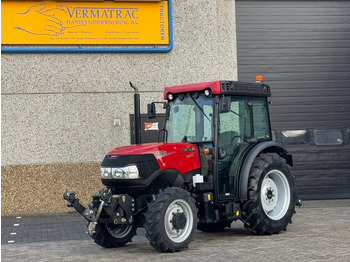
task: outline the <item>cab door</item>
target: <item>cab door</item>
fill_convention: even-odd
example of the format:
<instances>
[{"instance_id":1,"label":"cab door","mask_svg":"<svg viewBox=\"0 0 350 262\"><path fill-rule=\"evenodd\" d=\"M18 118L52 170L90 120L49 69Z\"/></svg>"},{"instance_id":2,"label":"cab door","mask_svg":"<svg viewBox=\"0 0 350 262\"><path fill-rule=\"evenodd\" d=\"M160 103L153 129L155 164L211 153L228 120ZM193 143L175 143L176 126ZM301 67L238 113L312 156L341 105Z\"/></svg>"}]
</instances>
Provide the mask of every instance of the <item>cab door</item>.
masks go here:
<instances>
[{"instance_id":1,"label":"cab door","mask_svg":"<svg viewBox=\"0 0 350 262\"><path fill-rule=\"evenodd\" d=\"M238 190L237 186L238 182L238 173L241 163L243 162L245 153L258 142L262 141L271 140L271 137L266 98L262 97L231 97L230 108L219 114L218 145L218 171L219 199L231 199L236 197Z\"/></svg>"}]
</instances>

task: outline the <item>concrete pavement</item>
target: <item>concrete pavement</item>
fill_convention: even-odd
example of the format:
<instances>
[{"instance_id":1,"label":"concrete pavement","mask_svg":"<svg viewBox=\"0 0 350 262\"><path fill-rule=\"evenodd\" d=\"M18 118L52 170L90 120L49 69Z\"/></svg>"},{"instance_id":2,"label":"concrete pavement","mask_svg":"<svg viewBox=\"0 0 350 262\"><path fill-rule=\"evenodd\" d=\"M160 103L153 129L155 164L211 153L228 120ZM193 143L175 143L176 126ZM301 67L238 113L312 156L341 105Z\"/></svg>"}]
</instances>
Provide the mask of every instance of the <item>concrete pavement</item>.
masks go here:
<instances>
[{"instance_id":1,"label":"concrete pavement","mask_svg":"<svg viewBox=\"0 0 350 262\"><path fill-rule=\"evenodd\" d=\"M93 240L85 233L86 228L84 219L75 214L52 216L26 217L2 217L2 261L9 261L142 261L255 261L350 261L350 200L330 200L328 201L308 201L304 203L302 208L297 208L297 212L293 218L293 224L289 225L287 231L277 235L267 236L255 236L244 229L242 222L233 222L232 228L219 233L206 233L197 231L195 239L190 245L189 249L179 253L160 253L153 250L144 235L144 229L138 229L138 235L134 237L133 242L122 248L112 249L106 249L94 244ZM11 231L17 231L16 235L11 235Z\"/></svg>"}]
</instances>

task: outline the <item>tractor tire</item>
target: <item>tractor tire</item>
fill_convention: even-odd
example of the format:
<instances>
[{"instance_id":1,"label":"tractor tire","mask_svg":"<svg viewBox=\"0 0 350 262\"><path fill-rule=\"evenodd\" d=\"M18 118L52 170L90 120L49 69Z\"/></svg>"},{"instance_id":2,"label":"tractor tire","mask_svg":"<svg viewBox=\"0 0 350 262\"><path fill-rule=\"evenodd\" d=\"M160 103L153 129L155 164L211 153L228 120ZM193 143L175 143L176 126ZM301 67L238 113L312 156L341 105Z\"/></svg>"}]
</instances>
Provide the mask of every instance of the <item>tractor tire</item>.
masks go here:
<instances>
[{"instance_id":1,"label":"tractor tire","mask_svg":"<svg viewBox=\"0 0 350 262\"><path fill-rule=\"evenodd\" d=\"M190 193L181 188L171 187L160 191L150 203L148 203L148 209L145 215L145 222L144 226L146 230L146 236L149 241L151 246L157 250L163 252L177 252L187 248L190 243L193 239L198 218L197 215L198 210L195 205L195 202Z\"/></svg>"},{"instance_id":2,"label":"tractor tire","mask_svg":"<svg viewBox=\"0 0 350 262\"><path fill-rule=\"evenodd\" d=\"M274 153L262 154L254 160L250 171L248 183L248 200L242 205L242 219L247 229L255 234L274 234L286 229L289 223L292 223L292 217L295 212L295 202L296 200L294 179L289 167L286 163L285 159Z\"/></svg>"},{"instance_id":3,"label":"tractor tire","mask_svg":"<svg viewBox=\"0 0 350 262\"><path fill-rule=\"evenodd\" d=\"M103 247L108 248L112 248L125 246L128 242L131 242L131 240L136 233L136 226L124 225L117 225L111 224L97 223L95 229L95 233L91 237L93 238L95 243Z\"/></svg>"},{"instance_id":4,"label":"tractor tire","mask_svg":"<svg viewBox=\"0 0 350 262\"><path fill-rule=\"evenodd\" d=\"M230 227L230 226L232 222L225 222L207 223L200 223L200 221L197 225L197 229L204 232L220 232L225 230L225 228Z\"/></svg>"}]
</instances>

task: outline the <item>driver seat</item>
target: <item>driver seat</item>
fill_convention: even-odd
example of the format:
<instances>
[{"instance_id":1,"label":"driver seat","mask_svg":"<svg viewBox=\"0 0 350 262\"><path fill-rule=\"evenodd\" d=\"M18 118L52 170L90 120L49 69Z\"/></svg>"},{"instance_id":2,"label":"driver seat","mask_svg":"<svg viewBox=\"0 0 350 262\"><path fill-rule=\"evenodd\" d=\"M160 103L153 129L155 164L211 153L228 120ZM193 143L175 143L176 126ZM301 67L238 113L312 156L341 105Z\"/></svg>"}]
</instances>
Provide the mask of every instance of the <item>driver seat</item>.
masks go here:
<instances>
[{"instance_id":1,"label":"driver seat","mask_svg":"<svg viewBox=\"0 0 350 262\"><path fill-rule=\"evenodd\" d=\"M225 149L226 153L226 155L224 159L221 160L223 161L231 161L235 152L235 150L238 144L237 143L237 139L235 138L239 138L239 133L235 131L228 131L224 132L218 136L218 147Z\"/></svg>"}]
</instances>

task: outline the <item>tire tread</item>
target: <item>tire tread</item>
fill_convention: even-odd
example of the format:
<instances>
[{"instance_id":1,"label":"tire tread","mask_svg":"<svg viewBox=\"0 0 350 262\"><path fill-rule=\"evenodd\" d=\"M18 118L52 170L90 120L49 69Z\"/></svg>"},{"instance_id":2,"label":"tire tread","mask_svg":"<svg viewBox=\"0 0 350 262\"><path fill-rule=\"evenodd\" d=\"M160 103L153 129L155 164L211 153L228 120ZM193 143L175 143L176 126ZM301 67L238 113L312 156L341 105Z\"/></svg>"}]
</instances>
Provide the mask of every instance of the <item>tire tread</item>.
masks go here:
<instances>
[{"instance_id":1,"label":"tire tread","mask_svg":"<svg viewBox=\"0 0 350 262\"><path fill-rule=\"evenodd\" d=\"M248 200L242 204L242 218L244 223L244 227L255 234L265 234L269 235L278 233L287 228L287 226L291 221L292 216L295 212L295 194L294 177L290 171L290 167L286 164L286 160L275 153L265 153L257 157L252 164L248 181L248 188L247 192L248 196ZM259 185L266 169L273 166L282 167L287 170L287 176L290 176L290 180L293 184L290 184L291 194L291 199L290 206L285 216L281 219L277 221L274 221L268 218L264 212L259 201L260 197L260 192L258 191Z\"/></svg>"},{"instance_id":2,"label":"tire tread","mask_svg":"<svg viewBox=\"0 0 350 262\"><path fill-rule=\"evenodd\" d=\"M161 221L164 217L161 217L161 213L166 200L170 197L174 195L182 195L189 203L194 211L193 213L194 225L198 224L197 223L197 210L194 200L189 192L181 188L175 187L170 187L160 190L155 199L148 203L148 209L145 215L145 221L144 227L146 230L146 237L149 241L150 245L155 249L162 252L177 252L181 251L186 248L188 248L188 244L193 240L195 227L193 228L192 232L186 241L185 245L174 245L170 243L165 238L164 234L161 229Z\"/></svg>"}]
</instances>

